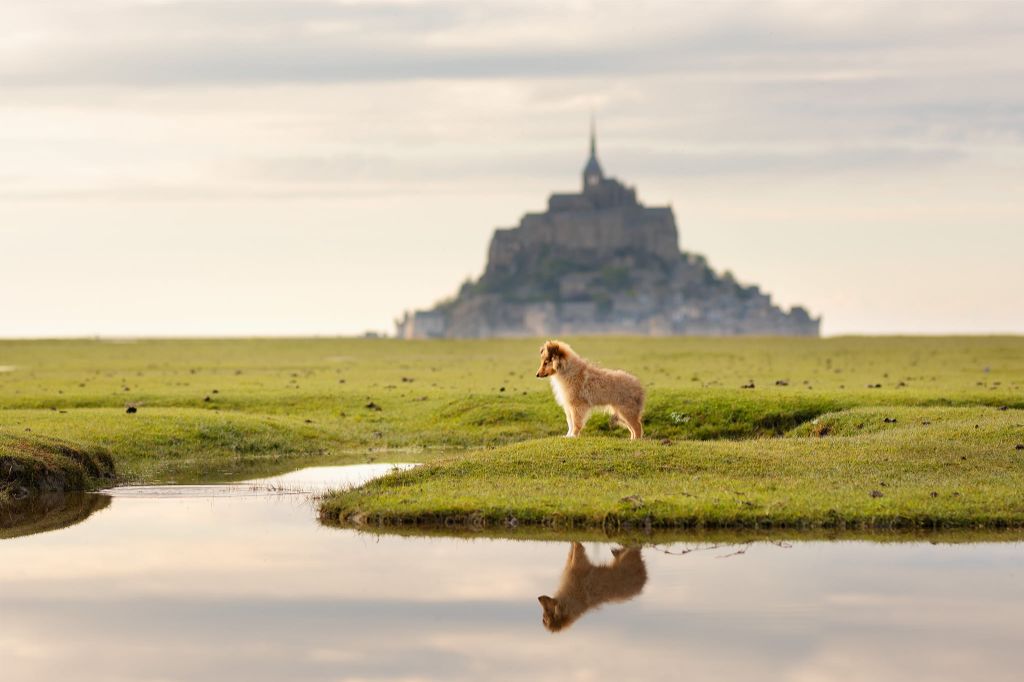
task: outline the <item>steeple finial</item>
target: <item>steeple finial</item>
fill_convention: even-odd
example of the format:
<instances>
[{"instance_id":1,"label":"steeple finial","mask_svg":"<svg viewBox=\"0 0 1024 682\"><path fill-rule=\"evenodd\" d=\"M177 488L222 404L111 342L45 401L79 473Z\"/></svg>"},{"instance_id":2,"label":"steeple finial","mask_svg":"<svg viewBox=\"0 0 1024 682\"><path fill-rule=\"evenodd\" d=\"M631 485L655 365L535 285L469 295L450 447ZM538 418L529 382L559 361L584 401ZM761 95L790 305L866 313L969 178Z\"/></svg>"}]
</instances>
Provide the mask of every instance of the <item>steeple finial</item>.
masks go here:
<instances>
[{"instance_id":1,"label":"steeple finial","mask_svg":"<svg viewBox=\"0 0 1024 682\"><path fill-rule=\"evenodd\" d=\"M591 112L590 131L590 152L588 160L583 173L583 182L584 188L599 186L603 178L603 173L596 156L596 126L593 112Z\"/></svg>"},{"instance_id":2,"label":"steeple finial","mask_svg":"<svg viewBox=\"0 0 1024 682\"><path fill-rule=\"evenodd\" d=\"M590 155L592 158L596 158L596 129L595 118L592 110L590 118Z\"/></svg>"}]
</instances>

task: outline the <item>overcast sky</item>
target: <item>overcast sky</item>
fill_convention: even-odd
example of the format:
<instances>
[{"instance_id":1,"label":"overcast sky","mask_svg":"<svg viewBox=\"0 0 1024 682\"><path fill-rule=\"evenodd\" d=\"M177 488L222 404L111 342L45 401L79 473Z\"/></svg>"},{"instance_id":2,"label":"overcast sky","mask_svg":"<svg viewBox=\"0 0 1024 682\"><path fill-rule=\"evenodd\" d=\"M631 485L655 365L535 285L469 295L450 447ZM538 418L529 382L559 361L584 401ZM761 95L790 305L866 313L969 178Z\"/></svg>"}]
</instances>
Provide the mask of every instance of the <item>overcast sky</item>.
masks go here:
<instances>
[{"instance_id":1,"label":"overcast sky","mask_svg":"<svg viewBox=\"0 0 1024 682\"><path fill-rule=\"evenodd\" d=\"M516 224L523 212L542 210L549 192L575 190L585 158L590 111L597 115L599 156L607 173L637 187L642 202L674 207L683 249L705 254L714 268L760 286L785 307L800 303L824 317L823 333L1024 333L1024 2L703 2L445 2L6 0L0 4L0 336L326 334L387 330L404 309L430 305L482 271L491 230Z\"/></svg>"}]
</instances>

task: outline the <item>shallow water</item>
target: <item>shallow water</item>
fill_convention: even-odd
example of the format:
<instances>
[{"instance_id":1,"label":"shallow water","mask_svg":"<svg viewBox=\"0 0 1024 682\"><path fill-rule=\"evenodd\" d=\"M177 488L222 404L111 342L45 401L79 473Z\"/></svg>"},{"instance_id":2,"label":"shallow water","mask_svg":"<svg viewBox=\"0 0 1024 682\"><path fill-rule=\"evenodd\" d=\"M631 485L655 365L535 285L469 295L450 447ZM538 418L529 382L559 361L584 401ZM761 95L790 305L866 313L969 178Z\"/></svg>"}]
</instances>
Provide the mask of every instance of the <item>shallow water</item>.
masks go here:
<instances>
[{"instance_id":1,"label":"shallow water","mask_svg":"<svg viewBox=\"0 0 1024 682\"><path fill-rule=\"evenodd\" d=\"M82 513L64 510L72 525L0 541L0 680L31 680L617 680L651 679L724 680L1018 680L1024 663L1019 622L1024 604L1024 543L961 544L838 542L758 543L716 547L686 543L644 548L639 552L647 576L639 596L587 610L569 627L553 634L544 628L538 595L554 595L572 544L564 542L399 537L320 527L310 495L297 493L379 473L387 468L308 470L277 479L204 489L122 489ZM636 557L630 570L604 572L605 586L580 578L590 591L628 597L637 580ZM580 548L593 563L611 563L614 544L586 543Z\"/></svg>"}]
</instances>

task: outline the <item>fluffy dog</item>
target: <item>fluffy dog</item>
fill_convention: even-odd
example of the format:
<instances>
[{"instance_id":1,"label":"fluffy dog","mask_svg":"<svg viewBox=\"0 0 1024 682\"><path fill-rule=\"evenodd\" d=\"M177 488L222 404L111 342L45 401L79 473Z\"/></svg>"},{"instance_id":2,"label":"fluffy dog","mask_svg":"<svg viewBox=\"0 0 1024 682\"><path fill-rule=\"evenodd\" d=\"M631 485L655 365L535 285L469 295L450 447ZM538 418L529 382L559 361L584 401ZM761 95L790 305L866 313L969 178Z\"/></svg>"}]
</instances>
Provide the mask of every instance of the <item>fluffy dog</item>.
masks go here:
<instances>
[{"instance_id":1,"label":"fluffy dog","mask_svg":"<svg viewBox=\"0 0 1024 682\"><path fill-rule=\"evenodd\" d=\"M546 342L541 348L541 365L535 376L541 378L550 377L555 399L564 409L568 425L567 437L578 436L591 412L595 407L607 407L614 420L628 427L632 439L642 438L643 429L641 420L645 398L644 389L637 378L623 371L603 369L589 362L575 353L568 344L555 340Z\"/></svg>"}]
</instances>

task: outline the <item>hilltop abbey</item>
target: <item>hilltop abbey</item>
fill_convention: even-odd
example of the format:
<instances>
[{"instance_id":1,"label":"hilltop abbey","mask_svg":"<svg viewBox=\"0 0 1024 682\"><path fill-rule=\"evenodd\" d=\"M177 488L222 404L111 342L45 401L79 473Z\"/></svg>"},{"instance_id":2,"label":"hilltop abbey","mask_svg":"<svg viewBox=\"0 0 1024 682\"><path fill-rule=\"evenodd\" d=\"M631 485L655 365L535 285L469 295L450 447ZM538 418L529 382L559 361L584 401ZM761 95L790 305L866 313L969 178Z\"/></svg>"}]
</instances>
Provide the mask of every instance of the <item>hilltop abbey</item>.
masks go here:
<instances>
[{"instance_id":1,"label":"hilltop abbey","mask_svg":"<svg viewBox=\"0 0 1024 682\"><path fill-rule=\"evenodd\" d=\"M456 296L428 310L405 314L395 325L398 338L475 338L501 336L561 336L577 334L686 335L767 335L818 336L821 318L812 318L802 306L786 312L771 303L770 296L755 286L741 286L728 273L718 276L701 256L680 251L674 215L670 207L646 207L637 200L635 190L604 174L597 158L595 133L591 130L589 158L583 170L581 193L550 195L547 212L525 214L518 227L496 230L491 240L486 268L479 280L465 283Z\"/></svg>"}]
</instances>

